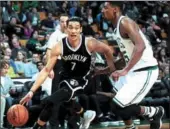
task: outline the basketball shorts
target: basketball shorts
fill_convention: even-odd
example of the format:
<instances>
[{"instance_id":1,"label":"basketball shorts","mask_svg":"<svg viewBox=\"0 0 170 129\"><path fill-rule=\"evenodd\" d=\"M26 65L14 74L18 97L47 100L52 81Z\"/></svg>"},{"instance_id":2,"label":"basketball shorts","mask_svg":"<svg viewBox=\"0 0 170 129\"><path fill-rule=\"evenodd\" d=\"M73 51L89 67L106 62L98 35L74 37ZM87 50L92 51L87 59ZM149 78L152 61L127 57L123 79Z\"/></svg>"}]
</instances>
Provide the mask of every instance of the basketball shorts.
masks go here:
<instances>
[{"instance_id":1,"label":"basketball shorts","mask_svg":"<svg viewBox=\"0 0 170 129\"><path fill-rule=\"evenodd\" d=\"M79 94L83 93L84 89L88 84L88 80L84 79L65 79L61 81L59 85L59 88L66 87L70 90L68 91L71 92L71 95L68 101L69 101Z\"/></svg>"},{"instance_id":2,"label":"basketball shorts","mask_svg":"<svg viewBox=\"0 0 170 129\"><path fill-rule=\"evenodd\" d=\"M121 76L115 83L110 77L110 80L113 86L113 90L116 94L114 98L113 97L113 101L123 108L124 107L134 104L137 104L141 102L144 97L145 97L152 87L153 85L156 81L158 77L158 72L159 74L158 68L154 69L153 69L141 71L130 71L127 75L123 76Z\"/></svg>"}]
</instances>

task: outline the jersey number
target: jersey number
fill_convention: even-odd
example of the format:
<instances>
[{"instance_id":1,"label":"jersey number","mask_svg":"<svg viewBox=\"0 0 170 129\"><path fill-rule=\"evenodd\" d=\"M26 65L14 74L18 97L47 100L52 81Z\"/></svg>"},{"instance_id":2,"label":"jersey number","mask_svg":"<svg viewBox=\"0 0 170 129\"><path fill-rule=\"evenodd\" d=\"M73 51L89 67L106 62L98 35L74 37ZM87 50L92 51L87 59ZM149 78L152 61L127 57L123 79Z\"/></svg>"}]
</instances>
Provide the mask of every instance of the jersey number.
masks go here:
<instances>
[{"instance_id":1,"label":"jersey number","mask_svg":"<svg viewBox=\"0 0 170 129\"><path fill-rule=\"evenodd\" d=\"M74 70L76 63L75 62L71 62L72 65L71 70Z\"/></svg>"}]
</instances>

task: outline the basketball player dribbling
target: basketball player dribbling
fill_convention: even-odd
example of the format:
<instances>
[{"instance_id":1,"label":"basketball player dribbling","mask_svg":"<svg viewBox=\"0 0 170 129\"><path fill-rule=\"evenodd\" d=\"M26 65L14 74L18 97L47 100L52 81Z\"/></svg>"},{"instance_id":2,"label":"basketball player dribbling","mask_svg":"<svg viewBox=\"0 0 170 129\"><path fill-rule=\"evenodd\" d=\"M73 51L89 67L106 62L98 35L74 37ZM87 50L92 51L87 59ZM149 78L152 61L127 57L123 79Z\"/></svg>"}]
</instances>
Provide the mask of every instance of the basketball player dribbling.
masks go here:
<instances>
[{"instance_id":1,"label":"basketball player dribbling","mask_svg":"<svg viewBox=\"0 0 170 129\"><path fill-rule=\"evenodd\" d=\"M43 70L39 74L37 79L28 93L21 99L20 103L23 104L27 102L32 98L34 93L41 85L45 79L46 79L56 62L59 55L63 60L63 67L64 69L62 73L63 79L60 83L60 88L50 96L47 99L47 105L45 106L33 128L33 129L37 129L42 127L49 119L52 113L52 109L54 105L59 105L59 104L64 102L69 101L76 95L81 94L83 90L86 86L88 83L88 76L90 72L91 58L91 54L92 52L96 52L103 53L106 57L107 62L108 66L109 66L107 70L111 72L115 70L114 64L112 63L113 61L113 57L110 47L105 44L100 42L95 39L90 37L88 38L82 35L81 34L82 30L82 26L80 18L76 17L71 17L67 22L67 27L68 37L63 38L62 41L61 41L54 46L51 51L51 56ZM88 116L92 119L90 121L86 122L82 125L84 129L88 129L90 122L94 119L95 115L95 113L91 114L87 114L93 116Z\"/></svg>"}]
</instances>

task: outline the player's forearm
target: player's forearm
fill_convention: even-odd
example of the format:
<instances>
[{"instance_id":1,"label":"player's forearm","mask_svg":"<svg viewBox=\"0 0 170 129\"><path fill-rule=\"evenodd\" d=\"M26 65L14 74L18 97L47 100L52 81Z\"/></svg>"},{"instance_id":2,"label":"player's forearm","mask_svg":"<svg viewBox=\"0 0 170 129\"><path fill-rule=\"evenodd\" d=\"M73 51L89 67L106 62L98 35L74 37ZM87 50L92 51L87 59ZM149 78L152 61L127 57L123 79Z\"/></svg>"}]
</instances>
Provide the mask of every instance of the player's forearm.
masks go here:
<instances>
[{"instance_id":1,"label":"player's forearm","mask_svg":"<svg viewBox=\"0 0 170 129\"><path fill-rule=\"evenodd\" d=\"M108 66L105 68L97 69L95 72L96 76L97 75L107 74L110 73L110 68Z\"/></svg>"},{"instance_id":2,"label":"player's forearm","mask_svg":"<svg viewBox=\"0 0 170 129\"><path fill-rule=\"evenodd\" d=\"M37 78L35 82L30 90L34 92L36 92L36 91L42 84L46 79L48 76L49 72L44 68L45 69L42 69L40 73L39 73Z\"/></svg>"},{"instance_id":3,"label":"player's forearm","mask_svg":"<svg viewBox=\"0 0 170 129\"><path fill-rule=\"evenodd\" d=\"M125 68L125 69L127 72L133 68L136 63L137 65L137 62L141 59L143 52L145 48L141 48L137 47L139 48L135 47L131 58L128 63L126 67Z\"/></svg>"},{"instance_id":4,"label":"player's forearm","mask_svg":"<svg viewBox=\"0 0 170 129\"><path fill-rule=\"evenodd\" d=\"M100 70L100 74L106 74L110 73L110 67L109 66L105 68Z\"/></svg>"},{"instance_id":5,"label":"player's forearm","mask_svg":"<svg viewBox=\"0 0 170 129\"><path fill-rule=\"evenodd\" d=\"M113 58L114 60L113 55L111 52L112 51L107 51L105 55L106 57L107 63L110 69L110 72L112 72L116 70L115 66L113 62Z\"/></svg>"},{"instance_id":6,"label":"player's forearm","mask_svg":"<svg viewBox=\"0 0 170 129\"><path fill-rule=\"evenodd\" d=\"M49 60L51 55L51 49L47 49L46 56L46 62L47 60L46 64Z\"/></svg>"}]
</instances>

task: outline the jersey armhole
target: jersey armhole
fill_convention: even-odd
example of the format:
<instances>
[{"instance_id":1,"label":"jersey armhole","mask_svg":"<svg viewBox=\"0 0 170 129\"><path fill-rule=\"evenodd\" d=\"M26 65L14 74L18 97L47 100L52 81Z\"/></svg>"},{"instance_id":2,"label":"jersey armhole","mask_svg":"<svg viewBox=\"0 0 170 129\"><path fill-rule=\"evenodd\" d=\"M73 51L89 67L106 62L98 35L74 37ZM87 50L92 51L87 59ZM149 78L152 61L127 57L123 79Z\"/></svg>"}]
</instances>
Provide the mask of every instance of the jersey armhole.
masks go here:
<instances>
[{"instance_id":1,"label":"jersey armhole","mask_svg":"<svg viewBox=\"0 0 170 129\"><path fill-rule=\"evenodd\" d=\"M86 50L90 56L92 54L89 50L87 44L89 40L89 38L85 38L85 44Z\"/></svg>"}]
</instances>

